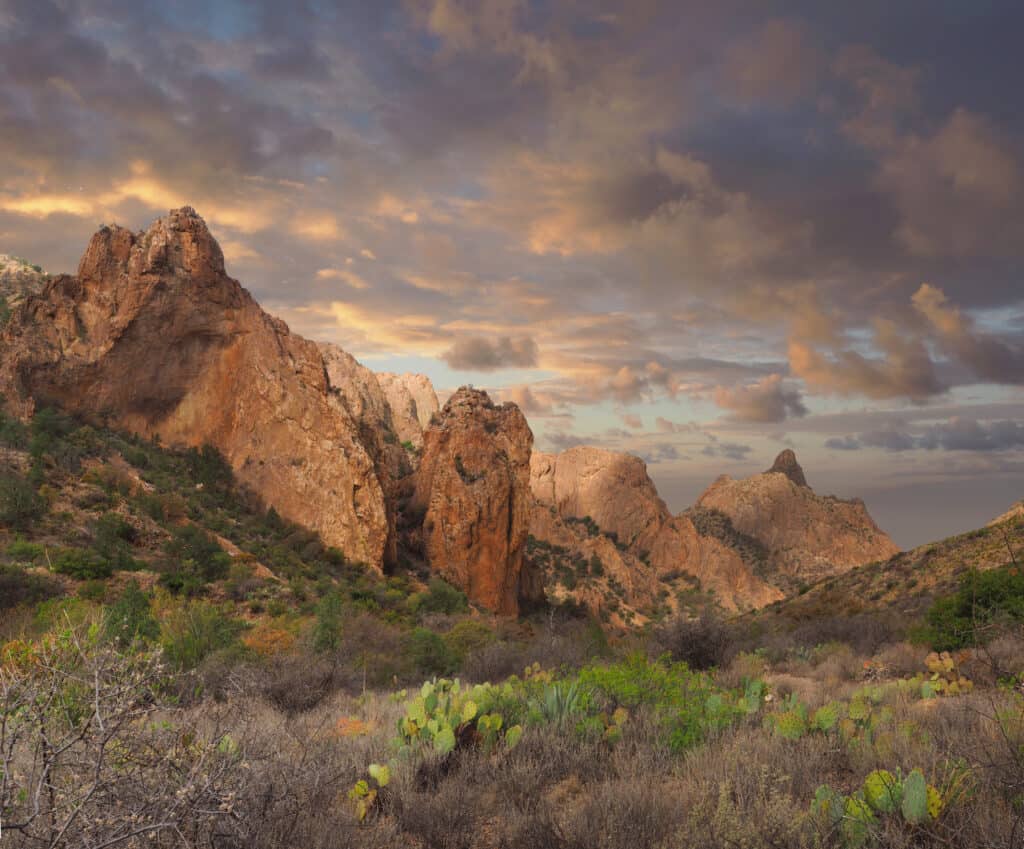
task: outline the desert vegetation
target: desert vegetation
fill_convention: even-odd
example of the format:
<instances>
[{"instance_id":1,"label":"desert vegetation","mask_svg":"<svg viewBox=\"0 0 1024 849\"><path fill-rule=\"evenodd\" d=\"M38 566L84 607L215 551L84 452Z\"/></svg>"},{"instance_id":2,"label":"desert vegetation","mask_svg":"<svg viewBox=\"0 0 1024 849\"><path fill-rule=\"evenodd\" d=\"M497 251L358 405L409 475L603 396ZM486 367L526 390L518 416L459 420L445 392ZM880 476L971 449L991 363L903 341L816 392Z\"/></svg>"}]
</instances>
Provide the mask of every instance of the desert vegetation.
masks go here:
<instances>
[{"instance_id":1,"label":"desert vegetation","mask_svg":"<svg viewBox=\"0 0 1024 849\"><path fill-rule=\"evenodd\" d=\"M1024 835L1024 592L1012 545L1004 548L1004 565L975 572L966 567L907 614L884 605L850 607L826 584L760 613L726 618L709 602L698 615L666 613L637 630L611 630L577 608L544 606L517 620L497 618L470 604L460 591L408 562L393 575L376 575L263 507L237 485L222 458L212 449L180 451L42 410L30 425L0 422L4 446L0 507L4 512L0 583L0 806L4 844L19 847L567 847L1014 847ZM564 580L601 577L600 563L569 563ZM535 555L556 558L563 553L531 541Z\"/></svg>"}]
</instances>

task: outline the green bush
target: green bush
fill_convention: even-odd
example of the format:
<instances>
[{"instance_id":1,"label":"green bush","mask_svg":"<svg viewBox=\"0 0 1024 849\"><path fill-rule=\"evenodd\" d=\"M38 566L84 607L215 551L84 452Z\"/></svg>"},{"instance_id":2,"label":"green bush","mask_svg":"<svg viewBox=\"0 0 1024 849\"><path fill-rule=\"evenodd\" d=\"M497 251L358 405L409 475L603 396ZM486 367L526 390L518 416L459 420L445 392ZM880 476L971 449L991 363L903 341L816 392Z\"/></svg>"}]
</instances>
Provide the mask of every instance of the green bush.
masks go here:
<instances>
[{"instance_id":1,"label":"green bush","mask_svg":"<svg viewBox=\"0 0 1024 849\"><path fill-rule=\"evenodd\" d=\"M28 445L29 437L29 431L28 427L18 420L10 417L5 414L0 409L0 443L13 448L23 449Z\"/></svg>"},{"instance_id":2,"label":"green bush","mask_svg":"<svg viewBox=\"0 0 1024 849\"><path fill-rule=\"evenodd\" d=\"M962 576L958 590L952 595L937 599L927 613L924 637L936 651L954 650L986 642L994 627L1001 622L1024 623L1024 575L1015 565L983 572L972 569Z\"/></svg>"},{"instance_id":3,"label":"green bush","mask_svg":"<svg viewBox=\"0 0 1024 849\"><path fill-rule=\"evenodd\" d=\"M138 568L138 564L132 556L130 545L136 541L138 533L135 527L129 523L121 516L115 513L106 513L95 522L95 549L117 570L132 570Z\"/></svg>"},{"instance_id":4,"label":"green bush","mask_svg":"<svg viewBox=\"0 0 1024 849\"><path fill-rule=\"evenodd\" d=\"M633 655L623 661L611 664L593 664L582 669L578 677L579 683L588 694L591 709L608 713L618 707L651 709L665 727L667 745L675 752L700 744L710 732L724 728L760 709L761 686L749 686L744 690L730 690L717 686L708 674L693 671L684 663L672 663L666 658L650 661L641 655Z\"/></svg>"},{"instance_id":5,"label":"green bush","mask_svg":"<svg viewBox=\"0 0 1024 849\"><path fill-rule=\"evenodd\" d=\"M469 654L481 650L495 641L496 636L493 630L481 622L467 619L456 624L443 638L445 644L460 665Z\"/></svg>"},{"instance_id":6,"label":"green bush","mask_svg":"<svg viewBox=\"0 0 1024 849\"><path fill-rule=\"evenodd\" d=\"M74 548L68 548L59 552L53 559L53 570L59 573L68 575L79 580L88 580L108 578L112 574L113 568L110 562L99 553L90 549Z\"/></svg>"},{"instance_id":7,"label":"green bush","mask_svg":"<svg viewBox=\"0 0 1024 849\"><path fill-rule=\"evenodd\" d=\"M44 545L29 542L19 537L9 544L6 552L7 556L16 561L28 563L34 563L40 558L44 557Z\"/></svg>"},{"instance_id":8,"label":"green bush","mask_svg":"<svg viewBox=\"0 0 1024 849\"><path fill-rule=\"evenodd\" d=\"M170 562L160 581L172 591L193 594L201 590L206 584L226 577L230 569L232 559L206 531L195 525L190 524L176 530L166 549Z\"/></svg>"},{"instance_id":9,"label":"green bush","mask_svg":"<svg viewBox=\"0 0 1024 849\"><path fill-rule=\"evenodd\" d=\"M332 590L323 596L317 605L316 614L316 621L313 631L313 645L315 650L319 652L337 650L340 644L342 623L342 600L340 595L336 590Z\"/></svg>"},{"instance_id":10,"label":"green bush","mask_svg":"<svg viewBox=\"0 0 1024 849\"><path fill-rule=\"evenodd\" d=\"M37 604L59 594L61 589L52 579L46 576L30 572L17 565L0 565L0 610L5 610L24 604Z\"/></svg>"},{"instance_id":11,"label":"green bush","mask_svg":"<svg viewBox=\"0 0 1024 849\"><path fill-rule=\"evenodd\" d=\"M176 669L183 670L193 668L215 651L229 647L235 643L244 626L226 614L221 608L206 601L198 600L188 602L169 612L164 618L161 629L160 642L166 658Z\"/></svg>"},{"instance_id":12,"label":"green bush","mask_svg":"<svg viewBox=\"0 0 1024 849\"><path fill-rule=\"evenodd\" d=\"M131 581L117 600L107 609L104 621L104 630L108 637L119 646L124 648L139 640L150 642L157 640L160 634L160 627L152 614L148 598L135 581Z\"/></svg>"},{"instance_id":13,"label":"green bush","mask_svg":"<svg viewBox=\"0 0 1024 849\"><path fill-rule=\"evenodd\" d=\"M46 503L39 495L36 489L30 482L13 472L0 473L0 524L18 530L26 530L45 513Z\"/></svg>"},{"instance_id":14,"label":"green bush","mask_svg":"<svg viewBox=\"0 0 1024 849\"><path fill-rule=\"evenodd\" d=\"M418 593L411 597L411 604L415 612L454 614L468 610L468 603L466 595L459 590L440 578L435 577L430 579L427 592Z\"/></svg>"},{"instance_id":15,"label":"green bush","mask_svg":"<svg viewBox=\"0 0 1024 849\"><path fill-rule=\"evenodd\" d=\"M457 659L438 634L425 628L417 627L406 637L405 646L407 655L414 668L426 676L437 676L449 674L454 670L457 664Z\"/></svg>"}]
</instances>

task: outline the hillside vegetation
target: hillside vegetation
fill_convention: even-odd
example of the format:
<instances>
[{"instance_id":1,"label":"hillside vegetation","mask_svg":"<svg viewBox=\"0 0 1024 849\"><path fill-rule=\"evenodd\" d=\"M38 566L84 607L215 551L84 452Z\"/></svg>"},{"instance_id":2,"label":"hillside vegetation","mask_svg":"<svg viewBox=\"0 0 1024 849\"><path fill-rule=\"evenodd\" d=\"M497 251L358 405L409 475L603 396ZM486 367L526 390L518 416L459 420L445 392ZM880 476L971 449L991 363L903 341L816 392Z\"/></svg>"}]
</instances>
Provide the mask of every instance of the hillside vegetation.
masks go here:
<instances>
[{"instance_id":1,"label":"hillside vegetation","mask_svg":"<svg viewBox=\"0 0 1024 849\"><path fill-rule=\"evenodd\" d=\"M527 619L497 618L470 604L458 590L409 564L384 577L326 547L316 535L275 515L237 485L225 461L213 449L172 449L42 409L29 425L0 421L0 548L0 806L5 844L18 847L537 847L1013 847L1024 832L1024 585L1013 560L1021 540L1020 518L823 581L761 613L721 620L710 605L700 617L653 620L642 630L607 634L581 611L540 605Z\"/></svg>"}]
</instances>

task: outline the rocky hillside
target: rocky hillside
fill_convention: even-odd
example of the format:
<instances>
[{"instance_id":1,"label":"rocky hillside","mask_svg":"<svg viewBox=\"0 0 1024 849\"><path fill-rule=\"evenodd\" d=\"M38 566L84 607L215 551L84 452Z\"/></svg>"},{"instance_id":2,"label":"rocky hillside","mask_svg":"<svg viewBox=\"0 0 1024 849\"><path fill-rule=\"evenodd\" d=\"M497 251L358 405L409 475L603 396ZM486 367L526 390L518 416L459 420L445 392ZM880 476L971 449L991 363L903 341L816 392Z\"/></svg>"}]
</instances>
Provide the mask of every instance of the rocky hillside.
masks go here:
<instances>
[{"instance_id":1,"label":"rocky hillside","mask_svg":"<svg viewBox=\"0 0 1024 849\"><path fill-rule=\"evenodd\" d=\"M291 333L285 324L265 313L242 286L226 274L221 249L195 211L185 207L155 221L146 231L135 233L120 227L104 227L94 235L75 276L57 277L15 309L0 339L0 388L13 412L26 417L37 406L53 404L88 420L103 422L171 445L213 445L226 457L240 481L286 518L306 524L351 559L379 569L394 551L392 480L412 468L399 452L389 450L387 402L373 375L341 352L325 354L313 343Z\"/></svg>"},{"instance_id":2,"label":"rocky hillside","mask_svg":"<svg viewBox=\"0 0 1024 849\"><path fill-rule=\"evenodd\" d=\"M637 612L664 604L673 607L697 590L727 610L759 609L825 574L834 574L896 552L896 546L875 525L860 502L817 496L810 488L792 450L782 452L769 472L739 481L720 477L691 509L677 516L671 515L647 473L644 461L631 455L590 447L575 447L557 455L535 454L531 464L531 488L537 503L530 526L555 595L567 595L593 609L610 602L599 582L586 574L565 591L566 576L550 564L560 562L550 554L552 548L573 563L599 558L620 600Z\"/></svg>"},{"instance_id":3,"label":"rocky hillside","mask_svg":"<svg viewBox=\"0 0 1024 849\"><path fill-rule=\"evenodd\" d=\"M691 513L698 523L707 523L717 516L727 519L733 532L761 546L759 575L788 592L805 583L844 572L863 563L889 558L899 550L890 537L878 528L860 499L844 500L831 496L818 496L810 487L794 453L788 449L781 453L768 471L740 481L722 475L699 497Z\"/></svg>"},{"instance_id":4,"label":"rocky hillside","mask_svg":"<svg viewBox=\"0 0 1024 849\"><path fill-rule=\"evenodd\" d=\"M690 511L673 516L661 500L642 460L627 454L582 447L554 455L532 453L533 435L515 404L494 405L484 392L463 388L440 409L431 381L421 375L375 374L338 346L308 341L271 316L226 271L220 247L196 212L188 207L170 212L142 232L104 226L93 236L75 275L50 279L20 262L4 273L14 308L0 335L0 389L9 412L25 420L44 406L55 406L83 420L183 448L210 445L223 455L240 483L287 520L304 524L353 562L381 571L402 562L441 575L486 609L513 615L524 602L572 601L618 625L636 624L676 609L714 604L731 611L763 607L815 579L894 554L896 546L873 524L862 503L818 496L811 490L792 452L783 452L769 472L741 481L720 477Z\"/></svg>"},{"instance_id":5,"label":"rocky hillside","mask_svg":"<svg viewBox=\"0 0 1024 849\"><path fill-rule=\"evenodd\" d=\"M679 596L696 590L710 595L718 605L731 610L762 606L782 596L778 591L756 576L739 552L712 535L702 534L686 515L672 516L649 478L644 461L633 455L580 445L556 455L535 454L531 464L531 489L537 502L530 530L535 539L593 558L595 543L580 543L603 535L612 543L615 554L606 546L602 561L622 602L638 612L659 602L674 606ZM585 580L575 594L578 600L594 608L594 590ZM604 603L617 601L614 592Z\"/></svg>"},{"instance_id":6,"label":"rocky hillside","mask_svg":"<svg viewBox=\"0 0 1024 849\"><path fill-rule=\"evenodd\" d=\"M24 259L0 253L0 298L10 307L17 305L28 295L40 292L49 278L40 266L30 264Z\"/></svg>"},{"instance_id":7,"label":"rocky hillside","mask_svg":"<svg viewBox=\"0 0 1024 849\"><path fill-rule=\"evenodd\" d=\"M985 571L1024 562L1024 515L1012 509L984 527L898 553L891 557L861 565L842 574L821 579L794 596L765 611L762 615L795 621L809 621L841 613L846 615L869 611L894 611L912 618L920 615L935 598L955 592L961 577L970 569Z\"/></svg>"}]
</instances>

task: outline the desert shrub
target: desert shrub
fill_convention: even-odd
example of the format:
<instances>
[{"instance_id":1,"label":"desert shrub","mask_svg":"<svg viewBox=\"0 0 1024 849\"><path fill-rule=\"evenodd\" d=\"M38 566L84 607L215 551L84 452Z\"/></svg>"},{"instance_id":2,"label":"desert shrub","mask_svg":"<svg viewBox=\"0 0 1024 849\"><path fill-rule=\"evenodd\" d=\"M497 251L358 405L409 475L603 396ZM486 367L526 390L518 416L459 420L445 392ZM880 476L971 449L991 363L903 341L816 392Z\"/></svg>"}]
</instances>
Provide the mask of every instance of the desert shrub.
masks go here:
<instances>
[{"instance_id":1,"label":"desert shrub","mask_svg":"<svg viewBox=\"0 0 1024 849\"><path fill-rule=\"evenodd\" d=\"M892 674L898 677L911 676L920 672L924 667L925 658L928 653L926 649L905 641L901 641L885 647L876 654L875 661L880 664Z\"/></svg>"},{"instance_id":2,"label":"desert shrub","mask_svg":"<svg viewBox=\"0 0 1024 849\"><path fill-rule=\"evenodd\" d=\"M152 613L149 600L136 581L129 581L119 598L106 610L104 626L109 639L119 646L126 647L138 640L149 642L157 640L160 634L160 627Z\"/></svg>"},{"instance_id":3,"label":"desert shrub","mask_svg":"<svg viewBox=\"0 0 1024 849\"><path fill-rule=\"evenodd\" d=\"M461 670L467 679L475 682L500 681L523 669L526 663L523 647L501 640L468 652L461 663Z\"/></svg>"},{"instance_id":4,"label":"desert shrub","mask_svg":"<svg viewBox=\"0 0 1024 849\"><path fill-rule=\"evenodd\" d=\"M417 627L406 638L406 649L409 662L416 671L427 676L439 676L451 673L457 667L457 659L453 653L438 634L425 628Z\"/></svg>"},{"instance_id":5,"label":"desert shrub","mask_svg":"<svg viewBox=\"0 0 1024 849\"><path fill-rule=\"evenodd\" d=\"M44 545L29 542L18 536L8 547L6 553L8 557L15 561L27 563L34 563L45 555Z\"/></svg>"},{"instance_id":6,"label":"desert shrub","mask_svg":"<svg viewBox=\"0 0 1024 849\"><path fill-rule=\"evenodd\" d=\"M36 488L27 480L13 471L0 473L0 524L16 530L26 530L45 513L46 503L39 495Z\"/></svg>"},{"instance_id":7,"label":"desert shrub","mask_svg":"<svg viewBox=\"0 0 1024 849\"><path fill-rule=\"evenodd\" d=\"M165 612L161 624L160 641L165 657L178 670L191 669L213 652L234 645L243 627L241 623L234 619L218 606L202 600L192 600L172 606Z\"/></svg>"},{"instance_id":8,"label":"desert shrub","mask_svg":"<svg viewBox=\"0 0 1024 849\"><path fill-rule=\"evenodd\" d=\"M230 570L231 558L206 531L195 525L190 524L176 530L166 547L169 563L160 581L172 591L193 594L209 583L225 577Z\"/></svg>"},{"instance_id":9,"label":"desert shrub","mask_svg":"<svg viewBox=\"0 0 1024 849\"><path fill-rule=\"evenodd\" d=\"M665 847L678 828L684 821L684 813L673 799L662 793L654 792L641 781L623 780L605 781L589 790L582 805L572 812L563 828L566 846L593 849L633 849L637 847Z\"/></svg>"},{"instance_id":10,"label":"desert shrub","mask_svg":"<svg viewBox=\"0 0 1024 849\"><path fill-rule=\"evenodd\" d=\"M953 650L985 642L995 635L1001 625L1024 622L1024 574L1015 566L981 572L972 568L963 575L956 593L936 600L926 614L927 625L923 636L935 650Z\"/></svg>"},{"instance_id":11,"label":"desert shrub","mask_svg":"<svg viewBox=\"0 0 1024 849\"><path fill-rule=\"evenodd\" d=\"M342 626L342 600L339 592L332 590L321 598L316 608L316 619L312 637L314 649L319 652L330 651L336 651L340 645Z\"/></svg>"},{"instance_id":12,"label":"desert shrub","mask_svg":"<svg viewBox=\"0 0 1024 849\"><path fill-rule=\"evenodd\" d=\"M411 597L410 603L413 610L420 613L442 613L450 615L466 611L468 607L468 602L464 593L440 578L432 577L428 584L427 592L418 593Z\"/></svg>"},{"instance_id":13,"label":"desert shrub","mask_svg":"<svg viewBox=\"0 0 1024 849\"><path fill-rule=\"evenodd\" d=\"M68 548L62 550L53 557L53 570L59 573L68 575L79 580L107 579L112 574L113 568L112 564L98 552L90 549L76 548Z\"/></svg>"},{"instance_id":14,"label":"desert shrub","mask_svg":"<svg viewBox=\"0 0 1024 849\"><path fill-rule=\"evenodd\" d=\"M468 619L456 623L442 639L455 660L460 667L468 655L481 651L495 641L496 637L493 630L481 622Z\"/></svg>"},{"instance_id":15,"label":"desert shrub","mask_svg":"<svg viewBox=\"0 0 1024 849\"><path fill-rule=\"evenodd\" d=\"M339 687L338 667L335 659L330 657L301 655L294 653L284 653L274 657L264 664L259 674L260 692L274 707L288 715L295 715L313 710Z\"/></svg>"},{"instance_id":16,"label":"desert shrub","mask_svg":"<svg viewBox=\"0 0 1024 849\"><path fill-rule=\"evenodd\" d=\"M60 593L60 587L49 577L31 572L17 565L0 565L0 610L7 610L22 605L37 604Z\"/></svg>"},{"instance_id":17,"label":"desert shrub","mask_svg":"<svg viewBox=\"0 0 1024 849\"><path fill-rule=\"evenodd\" d=\"M710 610L705 610L698 619L689 619L678 616L660 626L655 630L653 642L657 654L668 652L673 660L685 662L691 669L703 670L720 665L727 661L730 650L730 635L724 623Z\"/></svg>"},{"instance_id":18,"label":"desert shrub","mask_svg":"<svg viewBox=\"0 0 1024 849\"><path fill-rule=\"evenodd\" d=\"M471 849L479 844L478 822L485 808L480 799L484 788L461 780L450 779L433 788L409 790L400 796L395 806L395 818L404 831L422 841L421 845L442 849Z\"/></svg>"},{"instance_id":19,"label":"desert shrub","mask_svg":"<svg viewBox=\"0 0 1024 849\"><path fill-rule=\"evenodd\" d=\"M158 655L138 651L123 656L98 640L95 631L67 628L36 645L23 644L0 665L0 748L4 766L0 789L4 837L15 846L81 847L159 845L165 840L186 845L210 845L200 837L216 832L227 838L233 830L232 819L223 813L231 808L231 789L244 774L236 743L223 735L191 725L164 700L164 679ZM153 721L160 710L164 721Z\"/></svg>"}]
</instances>

